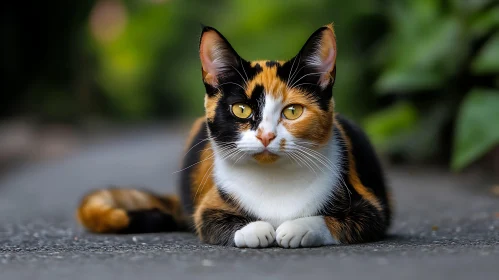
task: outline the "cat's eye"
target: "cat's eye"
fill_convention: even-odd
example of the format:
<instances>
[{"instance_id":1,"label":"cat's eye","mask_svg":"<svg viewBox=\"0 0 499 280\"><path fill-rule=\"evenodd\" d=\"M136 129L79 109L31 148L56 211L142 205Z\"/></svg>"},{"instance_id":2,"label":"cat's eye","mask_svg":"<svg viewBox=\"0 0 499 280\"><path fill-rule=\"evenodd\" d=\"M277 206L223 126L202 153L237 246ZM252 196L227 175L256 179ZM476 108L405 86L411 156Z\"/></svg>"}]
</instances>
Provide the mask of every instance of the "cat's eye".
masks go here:
<instances>
[{"instance_id":1,"label":"cat's eye","mask_svg":"<svg viewBox=\"0 0 499 280\"><path fill-rule=\"evenodd\" d=\"M287 119L292 120L294 120L298 118L302 115L303 111L303 106L298 104L294 104L286 107L282 112L283 116Z\"/></svg>"},{"instance_id":2,"label":"cat's eye","mask_svg":"<svg viewBox=\"0 0 499 280\"><path fill-rule=\"evenodd\" d=\"M252 114L252 108L246 104L242 103L236 103L232 105L231 109L233 114L237 117L242 119L246 119L250 117Z\"/></svg>"}]
</instances>

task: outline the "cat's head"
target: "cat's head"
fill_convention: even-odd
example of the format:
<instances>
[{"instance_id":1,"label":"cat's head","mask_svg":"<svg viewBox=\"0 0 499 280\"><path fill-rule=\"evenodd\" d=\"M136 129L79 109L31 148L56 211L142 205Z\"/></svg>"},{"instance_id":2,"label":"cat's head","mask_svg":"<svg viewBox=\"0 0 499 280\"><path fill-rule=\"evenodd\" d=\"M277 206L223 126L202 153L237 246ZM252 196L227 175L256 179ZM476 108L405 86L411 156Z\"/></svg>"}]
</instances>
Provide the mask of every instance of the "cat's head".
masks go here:
<instances>
[{"instance_id":1,"label":"cat's head","mask_svg":"<svg viewBox=\"0 0 499 280\"><path fill-rule=\"evenodd\" d=\"M293 159L293 156L324 146L330 138L332 133L334 102L332 96L332 88L335 81L336 41L332 25L327 25L314 32L296 56L288 61L247 61L239 56L222 34L210 27L204 27L200 42L200 57L202 65L202 77L206 88L205 109L209 132L217 153L225 159L240 162L255 161L262 164Z\"/></svg>"}]
</instances>

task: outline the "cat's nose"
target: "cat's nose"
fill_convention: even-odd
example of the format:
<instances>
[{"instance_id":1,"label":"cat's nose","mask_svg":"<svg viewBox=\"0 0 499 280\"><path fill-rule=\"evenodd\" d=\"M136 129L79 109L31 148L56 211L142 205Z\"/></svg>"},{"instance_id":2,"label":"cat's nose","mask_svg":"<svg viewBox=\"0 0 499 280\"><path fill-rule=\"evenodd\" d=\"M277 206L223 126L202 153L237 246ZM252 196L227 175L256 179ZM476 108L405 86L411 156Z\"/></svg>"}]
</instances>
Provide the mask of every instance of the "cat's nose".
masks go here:
<instances>
[{"instance_id":1,"label":"cat's nose","mask_svg":"<svg viewBox=\"0 0 499 280\"><path fill-rule=\"evenodd\" d=\"M276 135L272 132L264 132L260 134L257 134L256 136L262 143L266 148L270 143L272 140L276 138Z\"/></svg>"}]
</instances>

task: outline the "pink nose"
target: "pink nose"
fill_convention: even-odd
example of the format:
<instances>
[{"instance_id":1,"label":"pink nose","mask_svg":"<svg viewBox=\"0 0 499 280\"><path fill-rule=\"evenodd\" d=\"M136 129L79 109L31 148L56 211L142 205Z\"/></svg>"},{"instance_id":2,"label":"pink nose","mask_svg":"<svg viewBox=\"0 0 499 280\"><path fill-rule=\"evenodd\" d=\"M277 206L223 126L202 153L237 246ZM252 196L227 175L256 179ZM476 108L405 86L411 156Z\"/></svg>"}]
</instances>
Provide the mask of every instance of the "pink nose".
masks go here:
<instances>
[{"instance_id":1,"label":"pink nose","mask_svg":"<svg viewBox=\"0 0 499 280\"><path fill-rule=\"evenodd\" d=\"M270 143L272 140L276 138L275 134L271 132L264 132L256 135L256 136L262 143L266 148Z\"/></svg>"}]
</instances>

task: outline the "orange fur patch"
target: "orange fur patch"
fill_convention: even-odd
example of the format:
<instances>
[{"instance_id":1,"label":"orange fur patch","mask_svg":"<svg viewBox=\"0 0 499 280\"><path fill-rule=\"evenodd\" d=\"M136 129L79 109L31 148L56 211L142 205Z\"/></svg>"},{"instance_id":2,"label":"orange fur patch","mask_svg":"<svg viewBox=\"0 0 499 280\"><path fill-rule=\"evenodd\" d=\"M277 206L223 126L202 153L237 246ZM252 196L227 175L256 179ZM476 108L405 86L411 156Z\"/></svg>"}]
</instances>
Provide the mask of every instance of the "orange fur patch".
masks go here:
<instances>
[{"instance_id":1,"label":"orange fur patch","mask_svg":"<svg viewBox=\"0 0 499 280\"><path fill-rule=\"evenodd\" d=\"M251 124L249 123L240 123L242 124L238 124L238 128L239 132L243 132L249 130L251 128Z\"/></svg>"},{"instance_id":2,"label":"orange fur patch","mask_svg":"<svg viewBox=\"0 0 499 280\"><path fill-rule=\"evenodd\" d=\"M209 192L214 186L213 175L214 161L214 155L213 151L211 147L211 143L207 142L204 146L199 159L199 164L196 165L192 171L191 175L192 183L191 188L191 192L193 195L193 204L194 206L198 205L208 191Z\"/></svg>"},{"instance_id":3,"label":"orange fur patch","mask_svg":"<svg viewBox=\"0 0 499 280\"><path fill-rule=\"evenodd\" d=\"M265 151L257 154L252 155L254 156L252 157L257 160L258 163L263 164L270 164L276 162L279 158L279 156L275 154Z\"/></svg>"},{"instance_id":4,"label":"orange fur patch","mask_svg":"<svg viewBox=\"0 0 499 280\"><path fill-rule=\"evenodd\" d=\"M100 190L87 195L83 200L77 212L77 218L83 226L84 225L90 231L98 233L111 233L116 232L125 228L129 225L129 219L125 210L121 209L115 208L115 203L111 193L106 190Z\"/></svg>"},{"instance_id":5,"label":"orange fur patch","mask_svg":"<svg viewBox=\"0 0 499 280\"><path fill-rule=\"evenodd\" d=\"M205 192L203 196L199 201L196 208L194 215L194 222L196 229L196 231L201 240L210 242L206 240L202 233L200 229L204 222L203 219L203 214L205 210L209 209L213 209L222 210L234 213L238 213L239 209L234 208L226 203L220 196L216 188L211 188Z\"/></svg>"},{"instance_id":6,"label":"orange fur patch","mask_svg":"<svg viewBox=\"0 0 499 280\"><path fill-rule=\"evenodd\" d=\"M355 160L351 151L352 151L351 143L349 138L344 131L342 127L335 118L335 125L341 133L341 137L345 140L348 152L349 166L349 175L348 177L350 182L354 188L364 199L370 203L380 211L383 211L382 207L377 197L367 188L363 185L357 173L355 165Z\"/></svg>"},{"instance_id":7,"label":"orange fur patch","mask_svg":"<svg viewBox=\"0 0 499 280\"><path fill-rule=\"evenodd\" d=\"M280 151L284 151L286 143L286 139L284 138L282 138L280 142Z\"/></svg>"},{"instance_id":8,"label":"orange fur patch","mask_svg":"<svg viewBox=\"0 0 499 280\"><path fill-rule=\"evenodd\" d=\"M283 119L282 124L294 137L311 141L320 145L325 145L329 140L332 134L333 116L333 103L330 104L328 112L320 109L319 105L314 103L296 89L292 89L287 95L287 97L284 101L286 105L297 104L304 106L304 110L301 116L294 120Z\"/></svg>"},{"instance_id":9,"label":"orange fur patch","mask_svg":"<svg viewBox=\"0 0 499 280\"><path fill-rule=\"evenodd\" d=\"M333 237L337 240L341 240L342 227L341 223L336 220L336 218L330 216L326 216L324 217L326 225L330 232Z\"/></svg>"},{"instance_id":10,"label":"orange fur patch","mask_svg":"<svg viewBox=\"0 0 499 280\"><path fill-rule=\"evenodd\" d=\"M266 61L255 61L250 64L254 67L257 63L261 66L262 70L259 74L256 75L252 80L248 82L248 86L246 92L247 96L250 98L252 93L254 89L257 85L262 85L265 89L266 94L270 94L276 99L280 97L285 98L287 92L286 83L281 80L277 77L277 67L266 67Z\"/></svg>"},{"instance_id":11,"label":"orange fur patch","mask_svg":"<svg viewBox=\"0 0 499 280\"><path fill-rule=\"evenodd\" d=\"M205 102L204 106L205 106L206 119L209 121L213 121L213 120L215 116L215 111L217 107L219 101L221 97L220 94L218 94L210 98L208 95L205 95Z\"/></svg>"}]
</instances>

